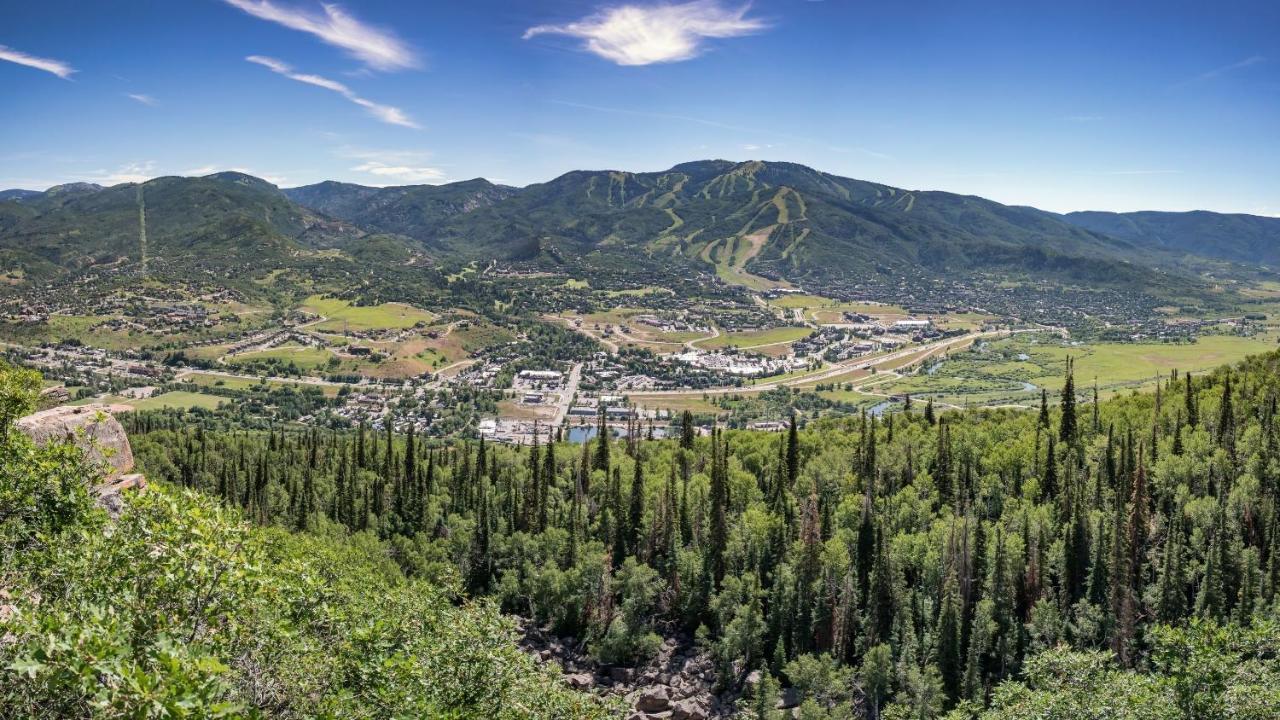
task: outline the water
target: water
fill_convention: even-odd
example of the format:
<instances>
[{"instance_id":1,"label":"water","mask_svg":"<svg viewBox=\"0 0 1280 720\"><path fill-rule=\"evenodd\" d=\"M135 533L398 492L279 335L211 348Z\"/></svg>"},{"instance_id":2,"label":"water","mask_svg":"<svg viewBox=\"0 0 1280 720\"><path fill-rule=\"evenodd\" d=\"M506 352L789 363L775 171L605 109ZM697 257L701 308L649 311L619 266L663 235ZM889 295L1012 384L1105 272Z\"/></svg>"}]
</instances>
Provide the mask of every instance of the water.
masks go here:
<instances>
[{"instance_id":1,"label":"water","mask_svg":"<svg viewBox=\"0 0 1280 720\"><path fill-rule=\"evenodd\" d=\"M868 413L872 416L878 417L881 416L891 408L895 404L891 401L887 400L876 404L868 409Z\"/></svg>"},{"instance_id":2,"label":"water","mask_svg":"<svg viewBox=\"0 0 1280 720\"><path fill-rule=\"evenodd\" d=\"M1023 387L1023 391L1028 392L1034 392L1040 389L1038 386L1032 383L1023 381L1022 383Z\"/></svg>"},{"instance_id":3,"label":"water","mask_svg":"<svg viewBox=\"0 0 1280 720\"><path fill-rule=\"evenodd\" d=\"M565 437L566 441L572 443L582 443L594 439L597 435L597 429L595 425L570 427ZM625 428L610 427L611 436L616 439L628 436ZM655 427L653 432L655 439L665 438L668 430L664 427ZM648 429L646 425L641 430L642 436L647 437Z\"/></svg>"},{"instance_id":4,"label":"water","mask_svg":"<svg viewBox=\"0 0 1280 720\"><path fill-rule=\"evenodd\" d=\"M569 428L566 438L569 443L582 443L594 439L597 434L597 428L594 426L578 426Z\"/></svg>"},{"instance_id":5,"label":"water","mask_svg":"<svg viewBox=\"0 0 1280 720\"><path fill-rule=\"evenodd\" d=\"M926 368L926 374L931 376L935 374L936 371L944 365L946 361L944 360L933 364Z\"/></svg>"}]
</instances>

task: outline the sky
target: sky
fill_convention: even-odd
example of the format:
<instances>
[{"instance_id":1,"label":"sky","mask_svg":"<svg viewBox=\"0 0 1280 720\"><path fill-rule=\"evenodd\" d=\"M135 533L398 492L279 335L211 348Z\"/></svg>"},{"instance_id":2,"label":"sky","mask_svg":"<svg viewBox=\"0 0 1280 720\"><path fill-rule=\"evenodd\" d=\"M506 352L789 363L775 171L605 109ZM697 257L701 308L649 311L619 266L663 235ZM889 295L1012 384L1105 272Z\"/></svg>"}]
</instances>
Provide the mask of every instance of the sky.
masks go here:
<instances>
[{"instance_id":1,"label":"sky","mask_svg":"<svg viewBox=\"0 0 1280 720\"><path fill-rule=\"evenodd\" d=\"M42 189L74 180L105 184L236 169L287 187L332 179L371 185L438 183L481 177L513 186L541 182L576 168L654 171L695 159L791 161L840 175L917 190L946 190L1052 210L1211 210L1280 216L1280 1L1118 2L1020 0L880 2L865 0L698 0L694 2L530 0L444 2L273 0L0 1L0 188Z\"/></svg>"}]
</instances>

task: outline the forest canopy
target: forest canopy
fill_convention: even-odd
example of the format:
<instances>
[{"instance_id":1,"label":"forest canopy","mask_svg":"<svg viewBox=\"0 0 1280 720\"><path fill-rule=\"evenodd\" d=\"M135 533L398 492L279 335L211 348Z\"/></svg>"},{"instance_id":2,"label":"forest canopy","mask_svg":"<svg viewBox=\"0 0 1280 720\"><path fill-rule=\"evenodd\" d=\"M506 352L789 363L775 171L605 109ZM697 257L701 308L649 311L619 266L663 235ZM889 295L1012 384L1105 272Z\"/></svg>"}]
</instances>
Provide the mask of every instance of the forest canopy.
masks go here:
<instances>
[{"instance_id":1,"label":"forest canopy","mask_svg":"<svg viewBox=\"0 0 1280 720\"><path fill-rule=\"evenodd\" d=\"M1200 376L1172 373L1155 390L1097 402L1068 375L1057 401L1034 411L935 412L918 406L895 415L826 418L780 433L721 431L700 435L687 418L669 440L597 438L580 446L551 440L521 448L465 440L425 443L410 431L229 430L173 411L126 416L136 455L158 489L132 500L120 521L109 527L74 481L84 470L66 448L36 449L9 431L4 451L3 575L11 608L3 622L4 703L13 717L81 716L153 702L163 718L192 702L214 715L587 717L607 709L572 692L514 648L511 626L497 611L522 616L553 633L580 638L599 663L643 666L671 634L687 633L716 660L716 683L746 717L773 718L784 703L807 718L1102 718L1275 718L1280 707L1280 426L1280 356L1271 354ZM434 679L467 677L455 693Z\"/></svg>"}]
</instances>

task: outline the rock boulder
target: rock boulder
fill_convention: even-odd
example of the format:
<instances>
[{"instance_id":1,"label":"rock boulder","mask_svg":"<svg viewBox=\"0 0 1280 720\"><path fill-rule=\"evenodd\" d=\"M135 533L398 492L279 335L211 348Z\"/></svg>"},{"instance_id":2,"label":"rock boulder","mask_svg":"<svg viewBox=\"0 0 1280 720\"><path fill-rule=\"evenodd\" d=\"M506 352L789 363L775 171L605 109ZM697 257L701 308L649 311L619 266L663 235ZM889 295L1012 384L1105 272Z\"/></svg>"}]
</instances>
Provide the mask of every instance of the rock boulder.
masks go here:
<instances>
[{"instance_id":1,"label":"rock boulder","mask_svg":"<svg viewBox=\"0 0 1280 720\"><path fill-rule=\"evenodd\" d=\"M86 405L82 406L60 406L38 412L19 419L15 426L39 445L60 442L71 442L81 449L89 461L102 466L107 473L106 480L113 480L133 469L134 461L129 441L121 424L102 405Z\"/></svg>"},{"instance_id":2,"label":"rock boulder","mask_svg":"<svg viewBox=\"0 0 1280 720\"><path fill-rule=\"evenodd\" d=\"M15 427L39 445L62 442L70 442L79 448L89 462L100 467L104 474L101 482L94 489L98 497L98 503L116 517L123 505L122 492L127 489L145 490L146 480L141 474L131 473L134 467L134 459L128 438L123 428L105 406L97 405L79 406L61 406L34 413L16 421Z\"/></svg>"}]
</instances>

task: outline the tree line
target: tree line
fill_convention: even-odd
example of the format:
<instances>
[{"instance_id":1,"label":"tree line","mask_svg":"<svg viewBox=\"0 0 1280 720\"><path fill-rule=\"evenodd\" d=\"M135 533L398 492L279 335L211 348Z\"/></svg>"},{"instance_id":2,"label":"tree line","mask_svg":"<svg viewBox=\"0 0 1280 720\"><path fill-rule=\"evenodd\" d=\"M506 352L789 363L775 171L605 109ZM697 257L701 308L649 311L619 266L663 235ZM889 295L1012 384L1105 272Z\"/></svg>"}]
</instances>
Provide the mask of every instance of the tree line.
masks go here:
<instances>
[{"instance_id":1,"label":"tree line","mask_svg":"<svg viewBox=\"0 0 1280 720\"><path fill-rule=\"evenodd\" d=\"M214 431L168 416L143 414L131 420L137 454L152 475L218 495L258 522L304 528L334 523L383 538L406 574L430 577L457 574L471 595L493 597L509 612L525 615L563 635L582 638L598 660L618 664L642 663L656 652L661 636L687 632L715 656L722 687L736 690L756 670L764 676L755 693L772 697L780 683L800 690L811 717L935 716L998 713L1026 678L1055 676L1052 664L1103 662L1093 673L1159 672L1176 632L1246 631L1276 620L1280 587L1280 484L1280 358L1273 354L1201 376L1172 372L1152 390L1103 400L1077 389L1070 365L1056 404L1044 397L1039 411L938 412L923 402L883 418L861 415L792 422L786 432L698 431L687 414L669 439L612 438L606 430L581 446L543 440L523 449L477 441L425 442L411 433L306 430ZM1279 640L1273 626L1249 651L1274 659ZM772 701L760 700L758 715L771 718Z\"/></svg>"}]
</instances>

